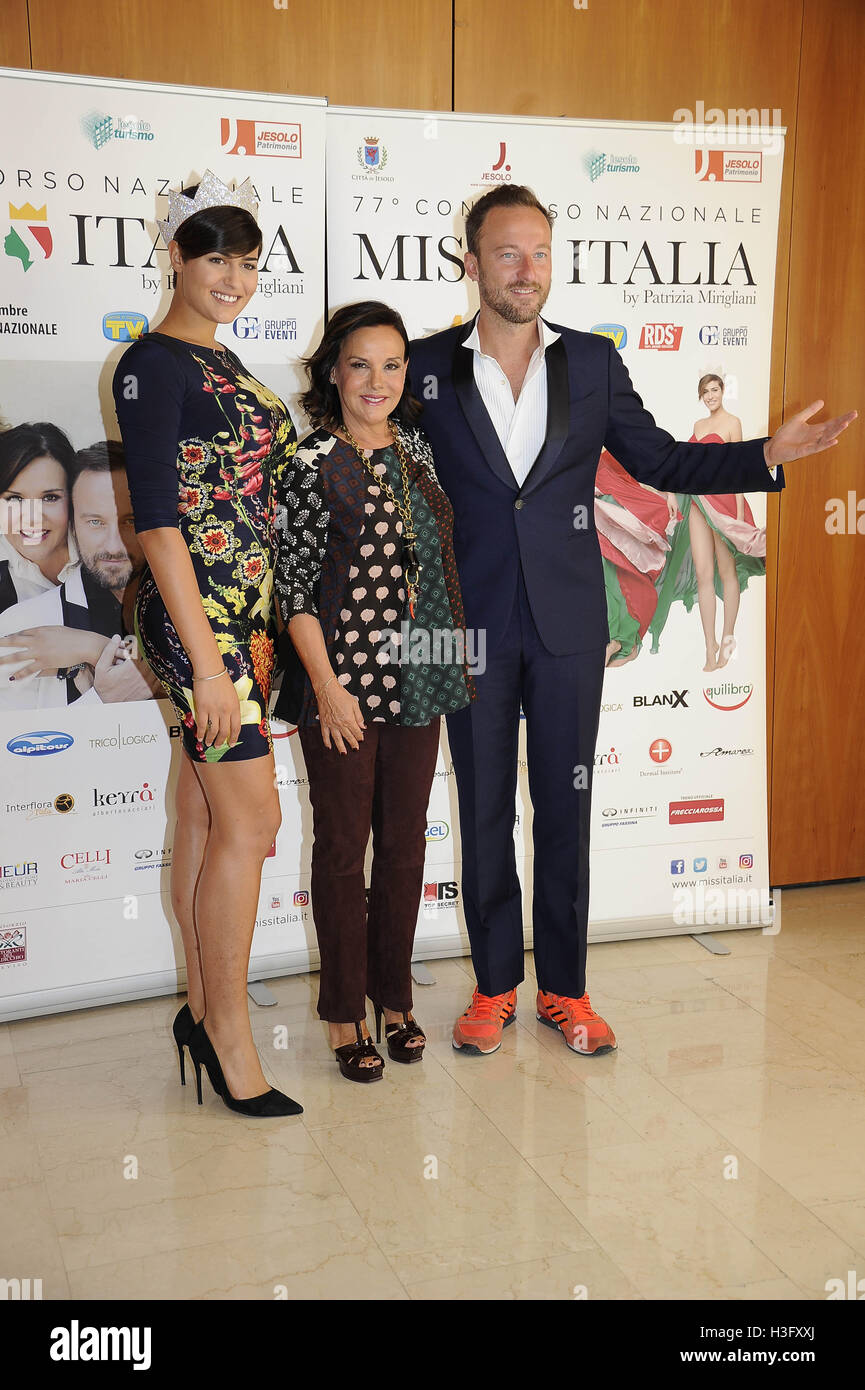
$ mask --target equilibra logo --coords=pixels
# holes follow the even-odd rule
[[[17,923],[0,930],[0,965],[13,964],[18,964],[26,961],[26,928],[24,924]]]
[[[133,117],[114,117],[102,111],[93,110],[81,117],[80,126],[82,132],[97,151],[113,140],[153,142],[155,136],[150,123]]]
[[[147,316],[137,311],[127,310],[108,311],[103,317],[102,324],[103,337],[114,342],[130,342],[136,340],[143,334],[149,332],[149,322]]]
[[[10,753],[23,756],[42,756],[62,752],[72,746],[74,742],[73,737],[65,732],[55,731],[36,731],[15,736],[7,742],[6,747]]]
[[[427,822],[425,837],[426,842],[446,839],[449,835],[449,827],[447,823],[440,820]]]
[[[359,164],[367,172],[377,172],[385,168],[389,159],[387,147],[383,145],[379,136],[365,137],[362,145],[356,150],[356,156]]]
[[[689,691],[685,689],[680,691],[673,690],[667,693],[650,696],[639,695],[633,697],[633,703],[635,707],[653,707],[664,706],[673,709],[680,707],[689,708],[685,698]]]
[[[648,323],[643,325],[639,345],[639,349],[651,349],[663,351],[679,351],[683,327],[669,323]]]
[[[11,225],[4,239],[4,251],[7,257],[20,260],[24,272],[29,270],[36,259],[43,261],[49,259],[53,250],[53,238],[47,223],[47,203],[37,210],[30,202],[16,208],[10,201],[8,205],[8,214]]]
[[[674,825],[689,822],[698,823],[719,822],[724,820],[724,798],[713,798],[685,801],[674,801],[669,803],[669,824]]]
[[[261,320],[255,315],[240,315],[233,323],[234,335],[244,340],[285,341],[295,341],[297,337],[297,318],[265,318]]]
[[[695,174],[700,181],[719,182],[742,182],[755,183],[762,182],[763,156],[762,152],[745,153],[738,151],[707,149],[697,149],[695,153]]]
[[[752,683],[746,683],[741,685],[729,682],[720,685],[705,687],[703,691],[704,697],[709,704],[715,709],[727,712],[742,708],[750,699],[754,688]]]
[[[583,167],[592,183],[603,175],[608,174],[639,173],[640,165],[632,154],[614,154],[589,151],[582,158]]]
[[[302,128],[300,123],[282,122],[275,118],[264,121],[244,118],[240,119],[222,117],[220,123],[222,153],[230,155],[293,158],[302,159]]]
[[[748,326],[727,327],[721,328],[713,323],[700,326],[698,337],[701,344],[705,346],[722,346],[730,348],[744,347],[748,345]]]
[[[620,352],[627,344],[628,338],[626,326],[619,324],[608,323],[594,325],[590,330],[592,334],[609,338]]]

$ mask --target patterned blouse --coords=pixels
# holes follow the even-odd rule
[[[409,485],[420,572],[414,617],[408,610],[402,564],[402,518],[386,490],[361,461],[354,448],[326,429],[314,430],[298,447],[283,476],[277,511],[278,549],[274,575],[275,592],[286,627],[299,612],[319,617],[329,658],[340,683],[358,698],[365,721],[420,726],[467,705],[474,692],[466,664],[464,617],[452,546],[453,513],[437,481],[430,444],[421,430],[396,426],[409,463]],[[302,671],[289,637],[283,643],[286,674],[274,713],[301,725],[317,722],[317,705],[310,681]],[[385,479],[399,502],[404,498],[399,459],[393,446],[368,452],[374,472]]]

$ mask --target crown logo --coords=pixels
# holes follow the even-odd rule
[[[365,137],[365,144],[377,144],[380,137]]]
[[[250,177],[233,190],[208,169],[201,179],[194,199],[174,190],[169,190],[169,214],[167,220],[156,219],[166,247],[173,238],[181,224],[191,216],[205,208],[219,206],[233,206],[248,211],[253,218],[257,218],[258,204]]]
[[[45,221],[47,214],[47,204],[37,210],[31,203],[25,203],[21,208],[16,208],[10,202],[9,207],[9,215],[11,220],[37,221]]]

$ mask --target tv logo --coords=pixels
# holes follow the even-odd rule
[[[590,333],[608,338],[612,341],[617,350],[621,351],[627,344],[628,340],[627,330],[624,325],[611,323],[600,323],[591,328]]]
[[[102,325],[103,336],[111,342],[130,342],[136,340],[143,334],[149,332],[149,322],[146,316],[136,311],[119,310],[110,311],[103,316]]]

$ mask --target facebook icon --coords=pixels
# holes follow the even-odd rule
[[[685,869],[685,861],[682,859],[671,860],[670,871],[671,875],[680,875],[684,873]]]

